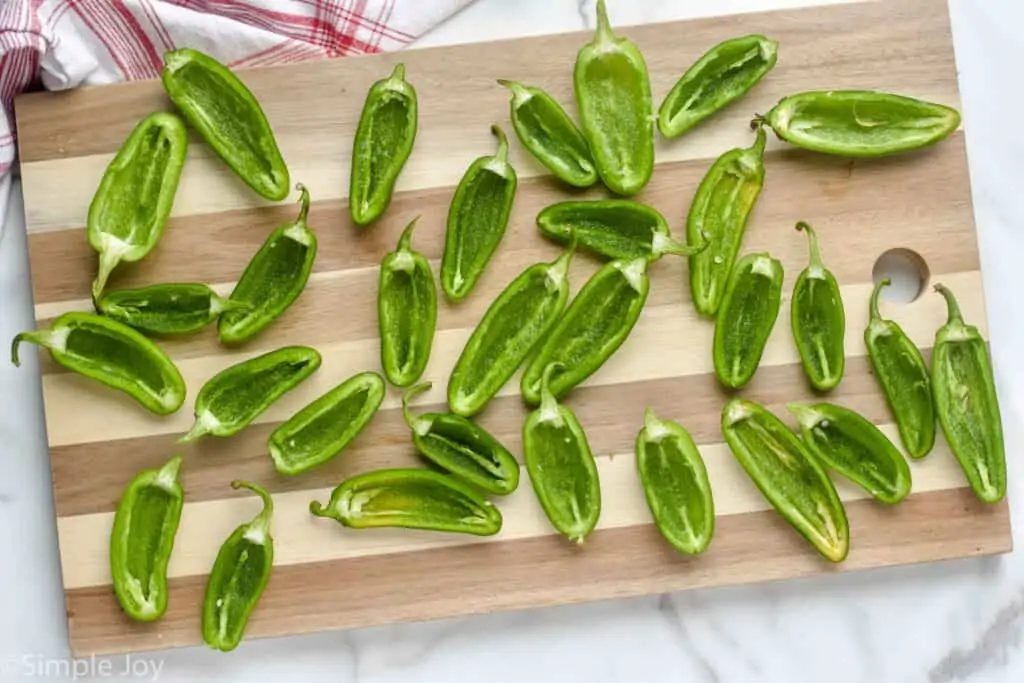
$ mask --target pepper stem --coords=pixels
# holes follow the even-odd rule
[[[333,518],[333,515],[330,514],[329,509],[325,507],[317,500],[314,500],[309,503],[309,510],[312,515],[325,518]]]
[[[171,490],[177,480],[183,456],[177,455],[173,457],[158,470],[156,475],[155,480],[158,485],[166,490]]]
[[[564,368],[564,364],[557,362],[552,362],[546,366],[543,372],[541,380],[541,397],[539,409],[542,414],[555,416],[559,415],[557,401],[550,388],[551,377],[555,371]]]
[[[215,294],[211,297],[211,303],[210,310],[212,315],[218,315],[224,312],[231,311],[251,310],[253,307],[252,303],[232,299]]]
[[[614,35],[607,12],[606,4],[605,0],[597,0],[596,9],[596,23],[595,42],[601,42],[614,40]]]
[[[419,214],[408,223],[400,237],[396,250],[397,251],[411,251],[411,238],[415,227],[420,217]]]
[[[652,253],[656,258],[666,254],[681,256],[692,256],[700,253],[707,249],[709,242],[705,231],[700,232],[701,241],[697,244],[692,246],[675,239],[671,235],[659,232],[655,232],[652,239]]]
[[[250,529],[257,533],[268,534],[271,520],[274,510],[274,506],[272,497],[265,489],[256,484],[244,481],[237,480],[230,483],[233,489],[245,488],[259,496],[263,504],[263,509],[248,525]]]
[[[28,331],[17,334],[12,341],[11,350],[11,363],[17,367],[20,367],[19,348],[20,344],[26,341],[46,348],[46,336],[48,332],[44,331]]]
[[[498,139],[498,149],[494,157],[499,163],[508,164],[509,146],[507,138],[502,128],[496,124],[492,124],[491,131]]]
[[[948,314],[947,324],[956,322],[963,323],[962,315],[956,299],[952,291],[947,288],[943,284],[939,283],[934,286],[935,291],[939,293],[946,299]]]
[[[392,72],[389,77],[392,80],[404,81],[406,72],[404,63],[398,63],[394,68]]]
[[[808,236],[810,257],[809,258],[810,266],[815,267],[824,268],[820,253],[816,231],[807,223],[803,221],[799,221],[796,225],[796,230],[806,232]]]
[[[206,423],[204,420],[197,416],[193,425],[189,431],[185,435],[178,439],[176,443],[181,444],[193,441],[209,433]]]
[[[301,193],[299,199],[300,207],[300,211],[295,223],[306,224],[308,213],[310,205],[310,195],[308,190],[305,185],[301,183],[296,183],[296,189]]]
[[[109,277],[113,270],[120,262],[121,258],[119,254],[115,254],[108,251],[102,251],[99,256],[98,270],[97,275],[92,285],[92,297],[94,302],[99,300],[106,286]]]
[[[557,279],[564,279],[568,272],[573,257],[577,248],[578,241],[575,232],[571,238],[570,244],[562,254],[554,261],[550,265],[549,269],[550,277]]]
[[[650,406],[645,407],[644,420],[644,429],[649,433],[657,430],[661,422],[654,411]]]
[[[750,149],[753,151],[759,156],[763,157],[765,150],[767,137],[763,126],[759,124],[756,127],[756,139]]]
[[[409,408],[409,404],[412,399],[428,390],[432,387],[432,382],[422,382],[411,387],[404,392],[401,399],[402,403],[403,418],[411,429],[416,429],[415,424],[417,420],[412,414]]]
[[[881,319],[878,302],[880,297],[881,290],[892,283],[889,278],[884,278],[875,284],[870,300],[870,320],[876,320]]]

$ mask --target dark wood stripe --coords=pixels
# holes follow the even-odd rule
[[[846,504],[852,531],[850,556],[839,566],[826,564],[773,510],[718,518],[714,540],[706,554],[695,560],[676,554],[651,525],[596,532],[581,550],[554,536],[275,568],[265,594],[249,622],[248,639],[503,611],[708,587],[853,571],[860,569],[1009,552],[1012,548],[1007,503],[984,507],[966,488],[912,496],[896,507],[884,507],[868,500]],[[122,616],[109,586],[66,591],[72,650],[76,656],[187,646],[200,643],[199,618],[206,577],[196,576],[172,580],[168,612],[159,623],[137,624]],[[338,542],[343,544],[347,531],[338,528]]]
[[[174,444],[178,433],[59,447],[50,450],[58,517],[113,511],[128,479],[138,471],[160,465],[173,453],[185,454],[182,476],[189,503],[228,497],[232,479],[257,481],[275,493],[333,486],[355,473],[385,467],[422,465],[411,444],[408,430],[398,409],[381,410],[366,431],[337,458],[303,475],[288,477],[276,473],[266,447],[266,439],[278,423],[254,425],[228,440],[211,438],[180,447]],[[712,373],[618,385],[579,388],[566,399],[586,429],[594,454],[630,453],[641,425],[646,401],[662,416],[678,419],[700,444],[721,442],[721,409],[727,397]],[[842,384],[827,399],[855,409],[879,425],[893,421],[865,357],[850,358]],[[762,402],[795,427],[784,404],[803,394],[807,383],[800,365],[762,367],[743,395]],[[528,410],[517,395],[496,399],[479,418],[479,423],[518,456],[521,451],[521,428]],[[444,410],[442,405],[417,405],[416,411]]]

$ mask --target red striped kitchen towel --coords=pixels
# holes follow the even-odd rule
[[[37,83],[51,91],[124,80],[158,77],[163,51],[186,45],[210,53],[231,66],[251,67],[400,49],[473,0],[0,0],[0,227],[4,222],[16,149],[13,109],[14,96]]]

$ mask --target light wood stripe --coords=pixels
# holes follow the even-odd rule
[[[772,510],[720,517],[710,549],[696,561],[677,554],[650,525],[596,531],[581,553],[556,536],[437,549],[411,553],[276,567],[263,598],[251,618],[247,632],[248,639],[472,614],[643,595],[690,589],[766,581],[1005,552],[1012,550],[1007,503],[987,507],[977,502],[966,488],[915,495],[892,509],[866,500],[846,504],[852,535],[850,557],[840,566],[827,565]],[[198,623],[206,576],[173,579],[168,612],[160,622],[149,624],[130,622],[120,611],[108,586],[68,590],[66,601],[76,654],[110,653],[192,645],[200,643]]]
[[[380,530],[369,532],[346,529],[308,514],[310,500],[328,501],[330,488],[282,493],[275,495],[275,566],[283,566],[409,552],[476,543],[498,543],[552,534],[552,530],[540,507],[524,469],[522,484],[511,496],[495,500],[505,519],[501,533],[495,536],[484,538],[452,534],[438,534],[405,530]],[[222,543],[237,525],[251,518],[261,509],[258,499],[247,495],[185,505],[168,576],[183,577],[207,573]],[[113,512],[59,518],[58,529],[66,589],[72,589],[111,583],[107,550]],[[599,529],[615,529],[650,523],[650,518],[631,452],[597,457],[602,489],[602,512]],[[740,468],[723,442],[701,446],[715,496],[716,516],[741,514],[771,508]],[[912,463],[913,491],[919,493],[958,488],[964,484],[963,475],[943,441],[925,460]],[[844,502],[868,498],[863,490],[840,480],[837,485]],[[894,425],[881,427],[891,438],[897,438]]]
[[[67,373],[43,376],[43,391],[50,447],[156,434],[184,433],[192,423],[192,411],[186,407],[168,418],[155,417],[134,406],[129,399],[75,374]],[[647,307],[627,342],[587,383],[591,385],[608,385],[713,372],[711,349],[713,328],[709,322],[697,321],[692,307],[680,303]],[[285,396],[256,419],[257,424],[282,420],[344,378],[368,368],[378,367],[379,341],[373,338],[361,341],[317,345],[324,358],[321,368],[297,389]],[[471,329],[442,330],[435,337],[434,350],[424,376],[436,384],[422,399],[426,402],[443,402],[446,382]],[[923,296],[910,306],[914,316],[901,311],[899,318],[909,336],[920,346],[929,346],[936,330],[945,320],[945,301],[936,295]],[[847,356],[865,355],[862,336],[866,322],[870,285],[852,285],[841,288],[847,311]],[[236,352],[185,360],[177,364],[189,387],[191,402],[204,382],[224,367],[255,354],[248,352]],[[790,333],[788,300],[783,306],[761,362],[762,368],[800,362]],[[963,315],[984,330],[985,315],[978,272],[948,276],[945,283],[960,295]],[[502,389],[501,396],[518,393],[518,381],[513,380]],[[384,407],[396,407],[399,398],[394,393],[385,399]]]

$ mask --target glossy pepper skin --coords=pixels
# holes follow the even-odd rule
[[[157,345],[135,330],[122,323],[92,313],[68,312],[55,319],[49,329],[18,333],[12,342],[11,359],[15,366],[20,365],[18,350],[20,343],[27,341],[47,349],[53,359],[65,368],[127,394],[143,407],[157,415],[167,415],[175,412],[183,405],[186,395],[186,385],[179,371],[171,359]]]
[[[645,258],[653,262],[665,255],[689,256],[698,253],[708,246],[703,236],[693,246],[677,241],[672,237],[667,221],[654,207],[627,199],[608,199],[604,200],[564,201],[545,207],[538,215],[536,221],[541,233],[556,242],[569,245],[574,238],[579,246],[607,260]]]
[[[611,191],[624,196],[634,195],[645,187],[653,173],[654,161],[654,111],[647,65],[639,48],[627,38],[618,36],[612,31],[604,0],[597,0],[597,26],[593,40],[581,48],[576,58],[573,80],[581,127],[588,143],[602,181]]]
[[[904,457],[881,431],[870,421],[850,409],[832,403],[820,403],[809,405],[791,403],[787,407],[800,424],[802,441],[821,463],[860,486],[880,502],[891,505],[900,502],[910,493],[912,481],[910,469]]]
[[[685,133],[698,124],[739,99],[758,83],[776,64],[778,56],[778,42],[761,35],[749,35],[724,41],[709,50],[688,69],[672,88],[659,109],[658,126],[664,138],[675,138]]]
[[[174,201],[187,150],[187,132],[184,121],[172,113],[158,112],[149,115],[137,124],[107,168],[89,207],[87,223],[88,242],[98,254],[98,273],[91,287],[94,301],[101,296],[111,273],[120,262],[138,262],[153,249],[161,238]]]
[[[467,342],[456,363],[448,382],[448,400],[451,411],[467,418],[480,412],[508,381],[545,337],[565,308],[569,295],[568,271],[574,250],[571,246],[556,261],[531,265],[508,285],[491,304]]]
[[[829,391],[838,386],[843,376],[845,364],[845,312],[839,286],[833,274],[822,262],[816,233],[810,225],[801,221],[796,224],[797,230],[806,232],[809,241],[810,259],[809,265],[800,273],[794,286],[791,304],[791,328],[805,373],[812,387],[819,391]]]
[[[986,342],[976,327],[965,323],[953,293],[941,283],[934,287],[947,301],[948,321],[937,331],[932,356],[932,387],[939,424],[972,489],[979,500],[986,503],[997,503],[1004,499],[1007,486],[1007,475],[1001,413]]]
[[[586,139],[559,103],[542,89],[513,81],[499,79],[498,83],[511,91],[510,116],[518,138],[531,154],[558,178],[573,187],[586,188],[597,182],[598,174]]]
[[[194,406],[195,421],[189,432],[179,439],[177,443],[186,443],[207,435],[226,437],[236,435],[283,395],[297,386],[319,368],[322,356],[314,349],[301,346],[286,346],[227,367],[206,382],[200,390]]]
[[[759,129],[754,144],[749,148],[737,148],[724,153],[713,164],[700,183],[690,207],[687,219],[687,241],[692,245],[703,239],[708,239],[709,248],[689,257],[690,287],[692,300],[698,313],[711,318],[717,314],[742,243],[747,223],[763,187],[765,179],[764,152],[766,141],[765,133]]]
[[[249,304],[242,302],[233,302],[218,295],[209,286],[199,283],[164,283],[133,289],[127,289],[108,292],[96,303],[97,308],[104,316],[123,323],[147,335],[163,337],[193,334],[200,331],[215,320],[225,311],[249,309]]]
[[[307,223],[310,200],[309,192],[304,185],[298,183],[297,188],[300,192],[300,211],[295,221],[278,226],[267,238],[251,260],[231,293],[230,300],[237,306],[234,310],[223,312],[218,321],[218,331],[221,341],[227,344],[239,344],[256,336],[283,314],[298,298],[308,282],[316,256],[318,242],[316,236]]]
[[[763,117],[756,117],[752,125],[771,127],[779,138],[798,146],[818,152],[854,158],[873,158],[915,150],[932,145],[946,138],[959,127],[961,118],[959,112],[947,106],[889,93],[861,90],[804,91],[785,97]]]
[[[333,490],[329,502],[325,505],[313,500],[309,507],[311,515],[333,519],[346,527],[358,529],[392,527],[486,536],[496,535],[502,527],[502,516],[497,507],[487,500],[475,489],[448,476],[424,469],[387,469],[368,472],[346,479]]]
[[[728,389],[740,389],[751,380],[757,369],[780,310],[784,275],[782,263],[765,252],[748,254],[735,265],[721,308],[715,322],[713,349],[714,368],[719,381]]]
[[[274,507],[271,496],[259,485],[235,480],[231,485],[234,489],[245,488],[260,496],[264,508],[253,520],[236,528],[220,549],[209,576],[202,606],[202,633],[204,641],[211,648],[225,652],[234,650],[243,638],[250,615],[256,606],[270,578],[274,555],[274,542],[270,532]]]
[[[165,613],[168,602],[167,568],[171,556],[183,506],[184,494],[178,476],[182,458],[176,455],[160,468],[142,471],[130,481],[123,493],[116,510],[110,540],[110,569],[115,594],[122,609],[133,620],[147,622],[158,620]]]
[[[457,186],[448,214],[445,245],[441,263],[441,286],[448,298],[454,301],[462,300],[472,291],[505,234],[517,187],[517,174],[508,160],[508,144],[505,134],[499,126],[493,125],[491,130],[498,140],[498,149],[495,155],[481,157],[472,162]]]
[[[873,371],[883,391],[890,409],[895,418],[903,446],[911,457],[917,459],[925,457],[933,448],[936,434],[936,420],[930,371],[920,350],[895,321],[883,319],[879,312],[879,298],[882,289],[891,283],[887,278],[875,284],[870,301],[870,320],[863,334]]]
[[[386,386],[382,377],[374,372],[361,372],[347,379],[303,408],[274,430],[268,440],[268,449],[277,471],[286,475],[296,475],[314,468],[336,457],[365,429],[376,414],[386,393]]]
[[[405,65],[399,62],[388,77],[375,82],[368,91],[353,143],[349,198],[349,211],[353,222],[361,226],[369,225],[383,214],[390,203],[395,183],[412,152],[418,126],[418,102],[415,88],[405,79]]]
[[[522,433],[524,461],[535,493],[553,527],[570,541],[580,545],[595,528],[601,512],[601,495],[599,473],[584,430],[575,415],[568,407],[559,404],[550,390],[549,379],[558,366],[553,363],[545,369],[541,383],[540,407],[528,415]]]
[[[647,273],[648,262],[645,258],[629,261],[616,260],[608,263],[595,273],[580,290],[532,358],[521,378],[521,392],[526,402],[537,405],[541,398],[541,380],[548,367],[553,366],[549,380],[549,391],[559,399],[599,369],[625,341],[636,325],[650,290],[650,279]],[[594,311],[601,311],[600,324],[594,324]]]
[[[290,185],[289,173],[268,120],[254,95],[230,69],[210,56],[189,47],[166,52],[161,77],[167,95],[192,126],[235,174],[261,196],[272,201],[281,201],[287,196]]]
[[[519,465],[514,456],[491,434],[467,418],[452,413],[436,412],[413,415],[409,407],[411,399],[430,388],[432,383],[427,382],[415,386],[404,392],[402,399],[403,416],[411,431],[411,438],[418,452],[428,461],[450,473],[455,477],[489,493],[500,495],[510,494],[517,488],[519,481]]]
[[[715,521],[713,494],[704,462],[690,434],[680,425],[673,421],[659,419],[649,406],[645,412],[644,426],[637,437],[635,447],[637,467],[648,505],[660,533],[679,552],[689,555],[698,555],[707,549],[714,535]]]
[[[381,264],[378,289],[378,320],[381,348],[381,361],[384,374],[393,385],[403,387],[411,385],[421,377],[429,360],[435,334],[437,314],[437,296],[432,268],[425,257],[411,248],[411,239],[417,219],[413,219],[403,231],[395,251],[386,255]]]
[[[795,434],[780,420],[760,404],[740,398],[733,398],[724,406],[722,414],[722,432],[731,451],[757,487],[782,517],[798,532],[827,560],[838,563],[846,559],[849,549],[849,526],[844,507],[833,484],[820,464]]]

